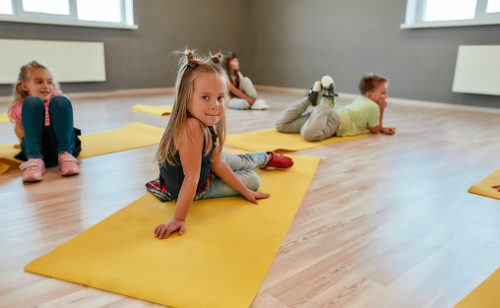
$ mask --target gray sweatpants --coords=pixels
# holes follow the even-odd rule
[[[311,111],[305,112],[310,104],[308,96],[305,96],[302,100],[295,103],[286,109],[278,118],[276,122],[276,127],[279,132],[288,133],[300,133],[305,141],[313,142],[322,140],[333,136],[337,132],[339,125],[339,120],[337,115],[330,106],[331,100],[322,96],[321,99],[320,104]]]
[[[239,89],[248,96],[252,98],[254,98],[258,96],[257,92],[252,82],[248,77],[245,77],[240,80],[240,84]],[[236,97],[234,97],[229,100],[227,105],[229,108],[236,109],[250,109],[251,105],[244,99]]]

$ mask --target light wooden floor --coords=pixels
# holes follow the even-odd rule
[[[467,188],[500,167],[500,115],[495,115],[424,107],[394,106],[387,108],[385,124],[397,126],[397,134],[393,136],[378,135],[303,151],[297,154],[321,157],[321,163],[294,221],[255,299],[253,307],[451,307],[500,266],[500,201],[467,193]],[[39,184],[23,185],[19,170],[0,176],[0,307],[156,307],[150,303],[78,285],[22,272],[25,264],[55,248],[143,195],[145,191],[143,184],[157,175],[157,168],[153,160],[155,150],[153,146],[145,148],[85,159],[81,163],[82,173],[77,177],[61,178],[56,170],[50,170]],[[76,124],[85,133],[114,129],[134,121],[165,127],[167,119],[130,110],[133,103],[164,104],[173,102],[172,96],[147,96],[74,101]],[[233,133],[272,127],[277,116],[288,104],[302,96],[296,93],[266,90],[260,95],[272,105],[270,111],[227,111],[228,132]],[[0,143],[16,143],[10,124],[0,124]],[[102,187],[114,183],[120,187],[120,193]],[[2,113],[8,107],[2,104]]]

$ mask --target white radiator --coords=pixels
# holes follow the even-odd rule
[[[61,82],[101,82],[106,80],[104,54],[104,44],[100,42],[51,41],[41,40],[32,40],[0,39],[0,84],[14,84],[19,73],[20,66],[32,60],[38,60],[47,65],[52,72],[56,81]]]
[[[500,45],[483,45],[471,46],[463,45],[459,46],[453,84],[453,92],[479,94],[496,95],[500,95]]]

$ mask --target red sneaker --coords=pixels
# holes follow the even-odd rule
[[[266,153],[270,154],[270,158],[266,165],[262,168],[272,167],[284,169],[289,168],[294,165],[293,164],[293,160],[291,158],[279,153],[273,152],[268,152]]]

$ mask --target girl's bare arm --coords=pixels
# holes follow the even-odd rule
[[[201,169],[201,161],[203,149],[203,143],[204,137],[203,130],[198,120],[189,117],[188,122],[188,135],[182,138],[177,146],[184,174],[184,179],[177,199],[174,217],[169,221],[157,226],[155,230],[155,236],[158,238],[166,238],[172,233],[178,230],[181,236],[185,229],[185,221],[191,204],[195,196]]]

